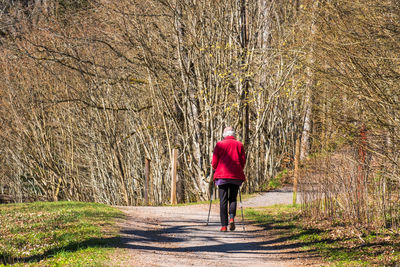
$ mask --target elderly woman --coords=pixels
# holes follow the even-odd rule
[[[243,144],[235,139],[235,130],[231,127],[225,127],[223,134],[224,140],[217,142],[217,143],[214,149],[212,161],[212,166],[215,171],[214,174],[214,182],[218,187],[220,199],[220,206],[221,232],[226,232],[228,224],[228,201],[229,203],[229,228],[231,231],[235,230],[235,223],[234,219],[236,215],[237,199],[238,190],[240,186],[245,179],[245,176],[243,171],[246,162],[246,158]]]

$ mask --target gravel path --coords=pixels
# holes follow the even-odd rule
[[[245,232],[240,222],[240,216],[237,217],[239,222],[236,231],[223,233],[219,232],[219,224],[218,205],[213,205],[210,220],[210,224],[206,227],[208,205],[193,205],[189,206],[169,207],[119,207],[127,216],[127,220],[122,223],[122,238],[120,246],[128,250],[128,258],[119,264],[126,266],[205,266],[215,265],[220,266],[295,266],[303,265],[312,266],[319,266],[318,260],[303,252],[296,246],[287,242],[284,238],[280,238],[259,227],[249,224],[245,226]],[[253,198],[244,201],[243,206],[248,207],[265,206],[292,202],[292,193],[283,190],[278,192],[263,193]]]
[[[274,191],[261,193],[256,196],[249,199],[243,202],[243,206],[246,207],[261,207],[274,205],[279,204],[292,204],[293,200],[293,193],[292,189],[288,187],[284,187],[284,188]],[[298,193],[297,195],[297,202],[298,204],[300,200],[300,196]]]

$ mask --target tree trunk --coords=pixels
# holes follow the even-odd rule
[[[313,80],[314,78],[314,74],[312,68],[315,62],[314,55],[314,42],[316,31],[316,14],[319,2],[320,1],[313,1],[311,5],[312,10],[310,26],[310,49],[308,53],[307,60],[306,74],[307,76],[306,84],[305,101],[305,111],[303,129],[302,133],[301,146],[300,161],[302,161],[308,156],[310,147],[310,139],[312,123],[312,116],[313,104],[312,93],[314,84]]]

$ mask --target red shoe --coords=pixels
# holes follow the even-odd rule
[[[232,217],[229,221],[229,229],[230,231],[234,231],[235,229],[235,223],[233,218]]]
[[[222,226],[220,230],[222,232],[227,232],[227,226]]]

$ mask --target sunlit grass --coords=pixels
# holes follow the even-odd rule
[[[293,244],[297,244],[304,251],[314,251],[327,261],[329,266],[396,266],[400,261],[400,245],[398,236],[393,236],[383,232],[379,234],[375,233],[366,233],[362,237],[354,234],[351,227],[343,227],[340,229],[326,222],[317,220],[313,221],[309,218],[302,218],[300,210],[300,206],[284,205],[274,205],[274,206],[259,208],[249,208],[245,209],[246,218],[253,223],[262,227],[267,231],[273,230],[275,235],[278,235]]]
[[[103,261],[105,256],[113,251],[109,244],[118,236],[118,230],[115,223],[115,219],[124,215],[118,210],[103,204],[74,202],[36,202],[38,203],[10,204],[0,206],[0,262],[12,264],[13,263],[22,264],[56,266],[71,265],[90,265],[94,262],[98,263]]]

